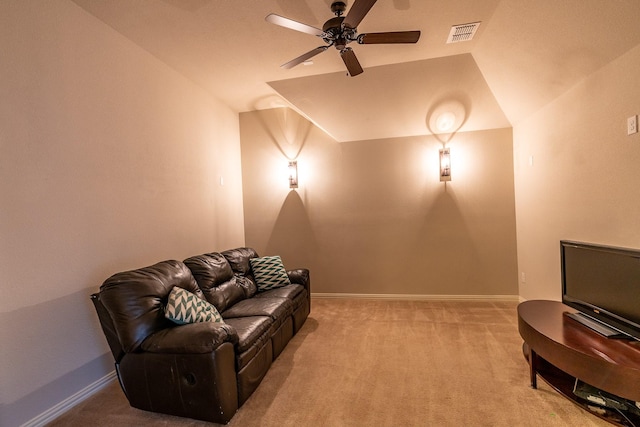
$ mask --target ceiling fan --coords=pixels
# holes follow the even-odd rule
[[[383,32],[358,34],[357,27],[376,2],[378,0],[355,0],[348,14],[343,17],[347,4],[343,1],[334,1],[331,5],[331,10],[336,16],[326,21],[321,29],[275,14],[270,14],[265,18],[267,22],[322,38],[328,44],[316,48],[280,66],[289,69],[306,61],[333,46],[339,51],[350,76],[355,76],[364,72],[352,48],[346,45],[354,41],[360,44],[382,44],[405,43],[416,43],[420,37],[420,31]]]

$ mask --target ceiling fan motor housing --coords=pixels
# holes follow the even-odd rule
[[[344,17],[334,17],[325,22],[325,23],[322,28],[323,32],[333,35],[337,35],[341,30],[342,23],[344,19]]]
[[[323,38],[325,41],[339,50],[344,49],[348,43],[357,40],[357,29],[344,27],[342,24],[345,18],[341,16],[337,16],[330,19],[324,24],[322,29],[325,34]]]
[[[331,11],[337,16],[341,16],[344,12],[346,9],[346,3],[341,1],[336,1],[331,4]]]

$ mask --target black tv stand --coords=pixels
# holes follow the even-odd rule
[[[611,339],[631,339],[633,338],[618,330],[611,327],[585,314],[580,312],[565,312],[565,315],[573,319],[599,334]]]

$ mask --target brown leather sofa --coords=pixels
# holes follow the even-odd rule
[[[121,386],[131,406],[144,410],[221,423],[228,423],[237,410],[257,388],[274,360],[303,325],[310,312],[310,278],[307,268],[287,271],[291,284],[264,291],[258,291],[251,268],[250,259],[259,257],[252,248],[239,248],[217,253],[202,254],[180,261],[164,261],[148,267],[115,274],[103,283],[99,292],[91,296],[103,330],[114,357],[117,375]],[[204,322],[178,325],[165,318],[163,309],[173,286],[181,287],[213,304],[222,316],[224,323]]]

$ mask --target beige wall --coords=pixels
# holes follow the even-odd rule
[[[9,0],[0,5],[0,194],[0,285],[1,411],[0,425],[17,425],[58,403],[114,368],[89,298],[105,278],[118,271],[147,265],[169,258],[182,259],[190,255],[244,244],[238,116],[161,62],[67,0],[35,1]]]
[[[446,184],[439,182],[437,154],[441,144],[434,136],[338,143],[292,111],[284,108],[240,114],[246,242],[257,249],[260,254],[280,254],[288,267],[303,266],[311,268],[314,293],[323,293],[485,296],[517,295],[517,278],[511,129],[501,129],[456,134],[449,144],[452,151],[452,181]],[[287,157],[297,158],[299,166],[300,188],[289,191],[286,176]]]
[[[559,239],[568,239],[636,248],[640,248],[640,133],[627,137],[626,118],[640,113],[640,86],[637,81],[640,68],[640,45],[609,64],[526,120],[514,126],[516,200],[519,271],[525,274],[526,283],[520,283],[520,295],[526,299],[561,299]]]

